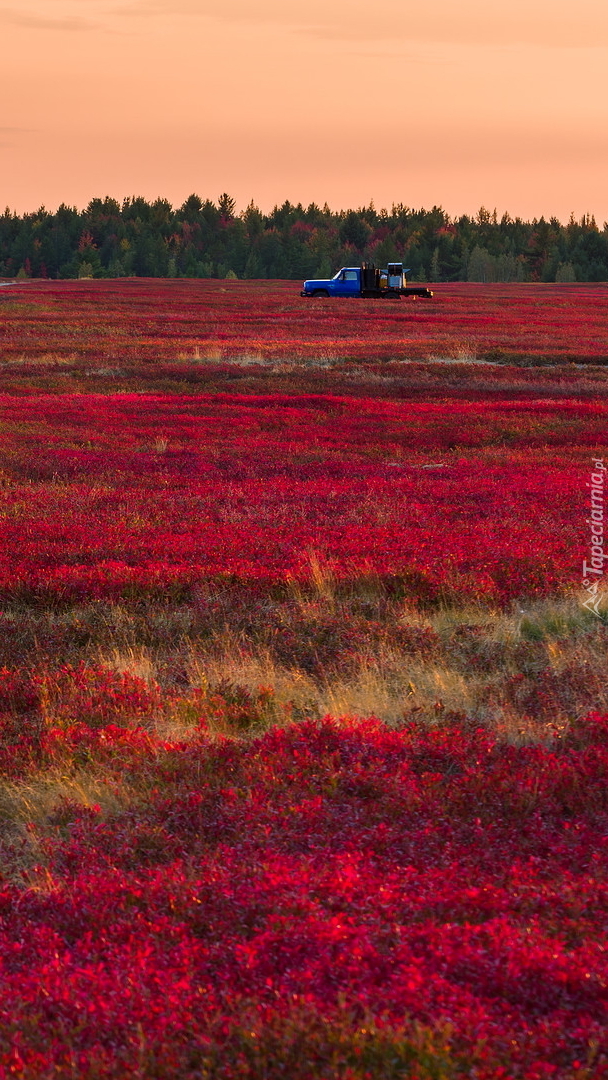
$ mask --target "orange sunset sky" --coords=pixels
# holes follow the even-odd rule
[[[215,199],[226,189],[242,209],[252,198],[264,211],[284,200],[325,203],[336,209],[373,203],[379,207],[398,202],[414,207],[441,205],[451,214],[473,213],[482,205],[525,217],[594,213],[600,226],[608,217],[608,0],[230,0],[0,0],[3,88],[0,98],[0,205],[22,212],[66,202],[83,208],[93,196],[163,195],[178,205],[192,192]]]

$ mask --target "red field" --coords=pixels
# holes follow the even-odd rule
[[[516,748],[497,744],[485,730],[458,726],[392,732],[375,722],[308,724],[270,733],[252,745],[208,741],[203,733],[184,744],[167,744],[113,727],[94,734],[81,725],[62,735],[50,733],[38,748],[38,768],[101,769],[109,786],[129,781],[140,792],[135,809],[103,816],[97,806],[65,801],[54,806],[51,821],[55,839],[46,842],[47,866],[32,877],[29,889],[5,886],[0,895],[0,928],[3,1004],[0,1008],[1,1077],[182,1077],[399,1078],[592,1078],[607,1077],[608,885],[604,850],[607,816],[608,718],[596,716],[573,728],[561,746]]]
[[[608,421],[606,404],[544,401],[540,403],[408,404],[322,396],[94,396],[2,397],[0,457],[4,486],[0,491],[5,543],[0,562],[0,594],[6,599],[80,600],[187,593],[206,580],[227,575],[264,584],[308,575],[312,556],[331,568],[338,579],[376,574],[412,597],[499,600],[555,593],[578,587],[585,542],[585,484],[592,454],[599,454]]]
[[[1,356],[5,359],[32,359],[49,354],[68,362],[82,359],[123,364],[136,360],[167,361],[184,354],[219,359],[238,355],[252,358],[393,360],[475,356],[507,359],[511,356],[603,362],[608,361],[608,289],[607,285],[482,285],[461,283],[435,286],[433,300],[373,301],[308,301],[300,298],[297,282],[233,282],[135,279],[126,281],[30,282],[0,290],[0,312],[2,320]]]
[[[24,1080],[280,1080],[591,1080],[608,1077],[608,717],[606,616],[581,607],[581,567],[589,551],[589,483],[593,459],[606,458],[607,289],[603,286],[440,286],[431,303],[305,302],[287,282],[26,282],[0,291],[0,1060],[0,1077]],[[366,703],[338,713],[337,701]]]

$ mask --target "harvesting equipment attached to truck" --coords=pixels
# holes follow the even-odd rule
[[[406,276],[409,271],[403,268],[403,263],[389,263],[387,269],[379,269],[372,265],[364,263],[357,267],[343,267],[330,279],[312,279],[304,282],[300,295],[304,297],[331,297],[398,298],[405,296],[431,298],[433,294],[431,290],[422,286],[408,286]]]

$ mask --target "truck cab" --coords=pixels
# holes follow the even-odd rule
[[[301,295],[309,297],[330,296],[361,296],[361,267],[343,267],[330,279],[312,279],[304,282]]]

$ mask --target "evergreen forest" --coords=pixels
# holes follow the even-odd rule
[[[450,217],[441,207],[416,210],[399,203],[388,210],[371,206],[334,212],[327,206],[293,204],[287,201],[265,214],[252,202],[239,214],[234,199],[224,192],[215,202],[192,193],[178,209],[165,199],[126,198],[120,203],[112,197],[94,198],[83,211],[63,204],[54,213],[42,208],[20,216],[8,209],[0,217],[0,277],[72,278],[167,277],[300,279],[331,276],[340,266],[369,261],[381,266],[390,261],[404,261],[412,281],[543,282],[608,281],[608,222],[600,228],[591,214],[564,224],[554,217],[527,221],[481,208],[475,216]]]

